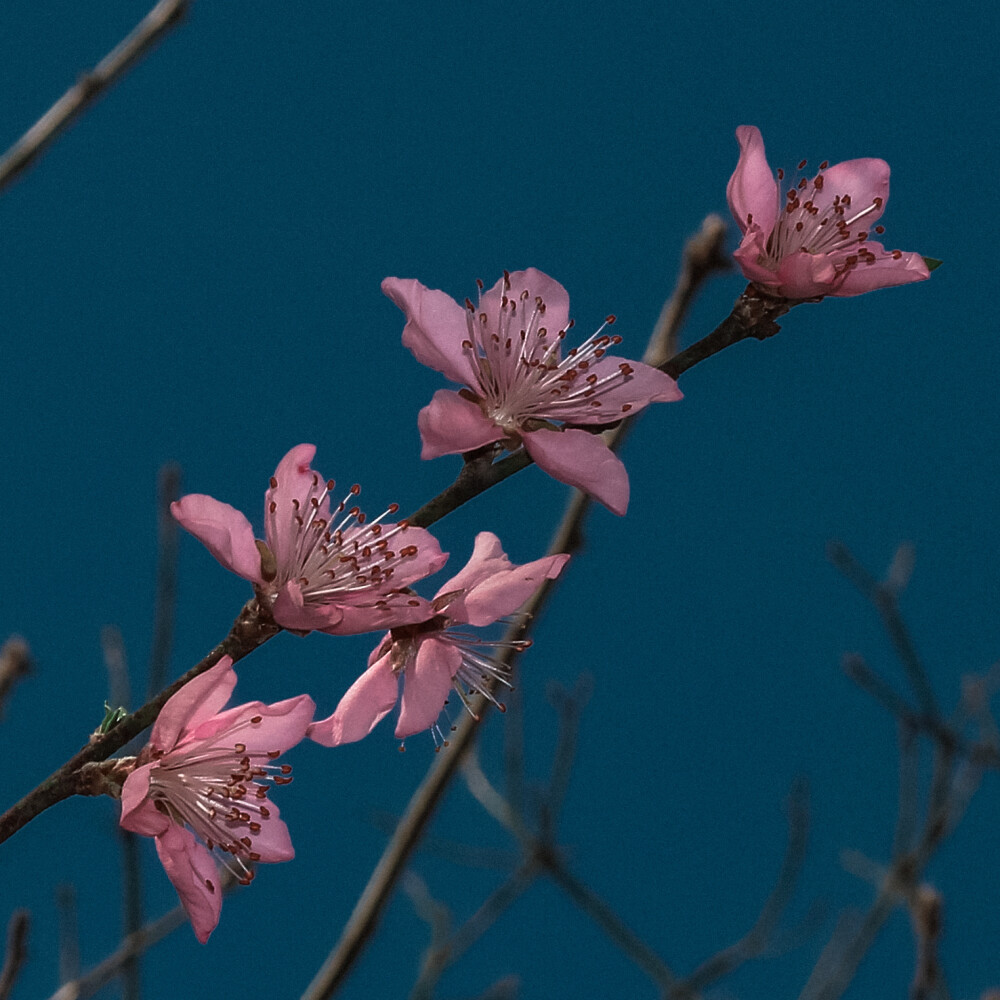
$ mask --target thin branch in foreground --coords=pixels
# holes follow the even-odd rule
[[[426,776],[412,796],[395,832],[372,873],[337,942],[303,994],[303,1000],[327,1000],[347,977],[376,928],[386,904],[424,832],[436,807],[476,739],[479,724],[472,715],[466,715],[457,726],[448,752],[436,756]],[[522,450],[491,466],[489,454],[467,462],[455,484],[408,519],[411,524],[425,527],[511,472],[499,475],[502,466],[516,471],[529,463]],[[589,499],[575,490],[566,512],[549,548],[550,553],[576,551],[580,541],[582,520],[589,507]],[[713,267],[695,273],[689,240],[682,269],[691,269],[691,283],[682,294],[691,299],[713,272]],[[703,226],[701,234],[705,243],[721,244],[725,234],[721,222],[710,217]],[[552,581],[547,581],[525,608],[529,616],[541,610],[552,588]],[[480,697],[473,701],[474,714],[481,720],[488,716],[490,705],[487,699]],[[623,422],[608,434],[617,442],[635,418]],[[468,479],[453,497],[450,493],[468,473]],[[518,626],[514,638],[523,638],[527,626]],[[657,327],[656,335],[664,337],[671,333]],[[646,352],[658,349],[651,343]],[[492,474],[500,477],[491,482]],[[508,663],[515,660],[512,652]]]
[[[59,935],[59,982],[64,983],[78,978],[80,973],[80,948],[76,890],[73,884],[64,884],[57,887],[56,895]]]
[[[0,718],[2,718],[4,705],[17,684],[33,672],[33,663],[27,643],[19,636],[12,636],[0,648]]]
[[[189,6],[190,0],[161,0],[125,38],[89,72],[81,74],[77,81],[0,159],[0,190],[9,185],[34,163],[59,134],[95,102],[133,65],[152,49],[158,41],[178,24]]]
[[[29,911],[21,909],[13,913],[8,924],[6,948],[3,967],[0,971],[0,1000],[8,1000],[21,968],[27,957],[27,937],[30,924]]]

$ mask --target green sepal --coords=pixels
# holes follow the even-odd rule
[[[929,271],[933,272],[935,270],[943,264],[943,260],[936,259],[931,257],[923,256],[922,258]]]
[[[106,734],[128,715],[127,710],[121,706],[112,708],[106,700],[104,704],[105,710],[105,715],[97,730],[100,735]]]

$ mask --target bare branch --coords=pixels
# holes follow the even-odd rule
[[[176,600],[178,553],[178,524],[170,511],[170,505],[179,497],[181,485],[181,471],[179,466],[169,462],[161,468],[159,477],[157,518],[158,528],[158,560],[153,632],[148,674],[147,699],[152,698],[166,682],[173,639]]]
[[[3,967],[0,971],[0,1000],[8,1000],[21,968],[27,957],[27,939],[30,923],[29,911],[21,909],[13,913],[8,924],[6,948]]]
[[[190,0],[161,0],[123,40],[89,72],[82,74],[77,81],[0,159],[0,190],[19,177],[64,130],[92,104],[97,100],[133,65],[153,48],[157,42],[178,24],[189,6]]]
[[[73,884],[64,884],[57,887],[56,894],[59,935],[59,982],[63,983],[77,979],[80,973],[80,948],[76,890]]]
[[[19,636],[12,636],[0,648],[0,718],[2,718],[4,705],[17,683],[32,673],[34,666],[27,643]]]

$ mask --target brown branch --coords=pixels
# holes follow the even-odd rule
[[[80,970],[80,940],[76,888],[72,883],[59,885],[56,889],[56,902],[58,918],[59,958],[58,966],[60,984],[79,978]]]
[[[0,817],[0,844],[44,810],[79,791],[81,770],[85,764],[104,760],[152,725],[166,701],[186,683],[215,665],[223,655],[230,655],[235,663],[281,631],[280,627],[261,617],[255,600],[251,600],[244,608],[227,637],[202,660],[134,713],[126,717],[105,734],[92,736],[91,741],[69,760]]]
[[[6,948],[4,963],[0,973],[0,1000],[8,1000],[21,968],[27,957],[27,937],[30,924],[30,917],[27,910],[17,910],[12,915],[8,924]]]
[[[33,672],[33,663],[27,643],[20,636],[12,636],[0,648],[0,718],[2,718],[4,705],[17,683]]]
[[[0,159],[0,190],[9,185],[34,163],[55,138],[100,97],[133,65],[153,48],[157,42],[178,24],[189,6],[190,0],[161,0],[125,38],[89,72],[83,73],[76,82]]]
[[[479,721],[490,712],[490,704],[484,697],[473,699],[473,715],[464,715],[451,739],[448,752],[438,755],[415,793],[373,872],[337,942],[303,995],[303,1000],[327,1000],[348,975],[375,930],[383,910],[410,857],[424,833],[433,812],[477,737]],[[491,466],[492,447],[468,457],[455,483],[409,518],[410,523],[426,527],[478,493],[530,463],[522,450]],[[572,552],[578,548],[582,519],[589,506],[589,498],[575,491],[549,548],[549,553]],[[714,270],[714,255],[707,250],[701,257],[706,269],[696,273],[690,260],[692,244],[699,246],[697,239],[688,243],[683,267],[691,267],[691,278],[682,294],[689,299]],[[718,221],[708,219],[700,234],[705,246],[720,246],[725,232]],[[546,581],[526,607],[529,622],[540,611],[553,587],[553,581]],[[522,638],[528,626],[519,624],[510,630],[505,639]],[[625,421],[609,433],[613,441],[620,442],[624,427],[633,421]],[[658,324],[656,336],[667,337],[671,332]],[[511,665],[516,657],[512,649],[503,659]],[[676,313],[682,317],[687,306]]]

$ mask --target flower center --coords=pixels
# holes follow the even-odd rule
[[[792,181],[783,196],[778,219],[767,245],[767,261],[776,269],[781,259],[801,250],[814,255],[857,250],[858,257],[853,261],[846,257],[845,263],[854,266],[863,258],[877,259],[874,254],[860,246],[869,238],[865,219],[882,211],[883,198],[876,197],[866,204],[854,206],[851,195],[826,191],[824,171],[828,166],[828,160],[819,165],[819,171],[811,180],[803,177],[796,183]],[[784,179],[784,171],[779,169],[776,175],[780,184]],[[880,224],[873,230],[880,235],[885,230]],[[798,166],[799,172],[805,167],[806,161],[801,161]]]
[[[274,765],[280,751],[251,751],[241,739],[262,722],[262,716],[257,715],[231,726],[212,738],[212,744],[185,751],[182,747],[166,753],[153,751],[154,766],[150,769],[150,796],[160,809],[176,822],[187,825],[211,850],[215,851],[226,868],[243,884],[249,884],[254,874],[252,864],[262,858],[254,848],[254,840],[271,816],[266,798],[271,786],[291,783],[291,765]]]
[[[600,395],[630,378],[634,370],[626,362],[601,375],[590,370],[606,353],[609,346],[620,344],[622,337],[603,333],[616,319],[610,314],[592,336],[561,358],[561,346],[574,321],[552,334],[545,324],[546,303],[526,290],[511,296],[510,274],[504,271],[504,293],[494,316],[482,308],[482,282],[478,308],[468,298],[465,303],[468,338],[461,343],[475,370],[481,406],[486,417],[513,435],[529,420],[561,420],[572,423],[574,414],[591,416],[593,409],[601,405]],[[622,414],[608,413],[609,422]]]

